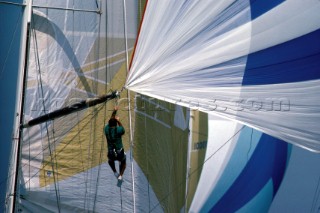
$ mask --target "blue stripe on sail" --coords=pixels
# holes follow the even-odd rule
[[[310,80],[320,79],[320,29],[313,32],[287,42],[278,45],[249,55],[247,61],[247,63],[243,79],[242,85],[253,85],[274,84],[305,81]]]
[[[240,133],[234,148],[232,150],[229,160],[226,159],[227,164],[224,168],[221,175],[219,175],[219,179],[210,194],[206,199],[205,203],[202,207],[201,212],[207,212],[216,204],[232,185],[233,183],[245,167],[255,150],[260,140],[263,133],[248,127],[245,127]],[[240,128],[243,125],[239,125]]]
[[[286,0],[250,0],[251,14],[251,18],[252,20],[267,12],[280,4]]]
[[[288,151],[288,144],[280,140],[265,134],[263,134],[258,145],[249,161],[241,173],[228,190],[215,205],[211,208],[210,212],[234,212],[238,210],[246,204],[258,194],[268,181],[272,178],[274,186],[274,195],[277,191],[279,187],[283,177],[286,166],[286,163]]]

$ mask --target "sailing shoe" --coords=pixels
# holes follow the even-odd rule
[[[119,177],[119,173],[115,172],[114,173],[115,177],[118,178]]]
[[[118,181],[122,181],[123,179],[124,178],[120,175],[119,174]]]

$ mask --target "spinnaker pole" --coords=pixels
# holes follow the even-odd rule
[[[96,105],[107,101],[111,100],[120,96],[120,93],[117,91],[113,91],[113,92],[100,96],[94,98],[90,98],[83,100],[79,101],[79,102],[62,108],[46,114],[31,120],[21,126],[21,128],[26,128],[51,120],[79,111]]]

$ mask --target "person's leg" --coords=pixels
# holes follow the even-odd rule
[[[114,161],[109,159],[109,161],[108,162],[113,172],[116,173],[117,172],[115,166],[115,162]]]
[[[126,168],[126,160],[122,160],[124,161],[121,161],[119,167],[120,171],[120,175],[123,176],[123,174]]]
[[[118,152],[119,167],[120,175],[118,179],[122,179],[123,174],[126,168],[126,153],[125,155],[123,148],[119,154]]]
[[[115,177],[117,177],[118,179],[119,174],[118,174],[116,169],[115,166],[115,162],[114,162],[116,157],[115,154],[114,150],[109,150],[108,153],[108,158],[109,158],[108,162],[111,168],[114,173]]]

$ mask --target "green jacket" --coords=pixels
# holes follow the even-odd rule
[[[108,150],[110,150],[114,149],[119,150],[122,148],[123,148],[122,140],[122,136],[125,132],[125,129],[121,126],[113,127],[109,127],[109,125],[106,125],[104,129],[104,132],[106,136],[108,146]]]

